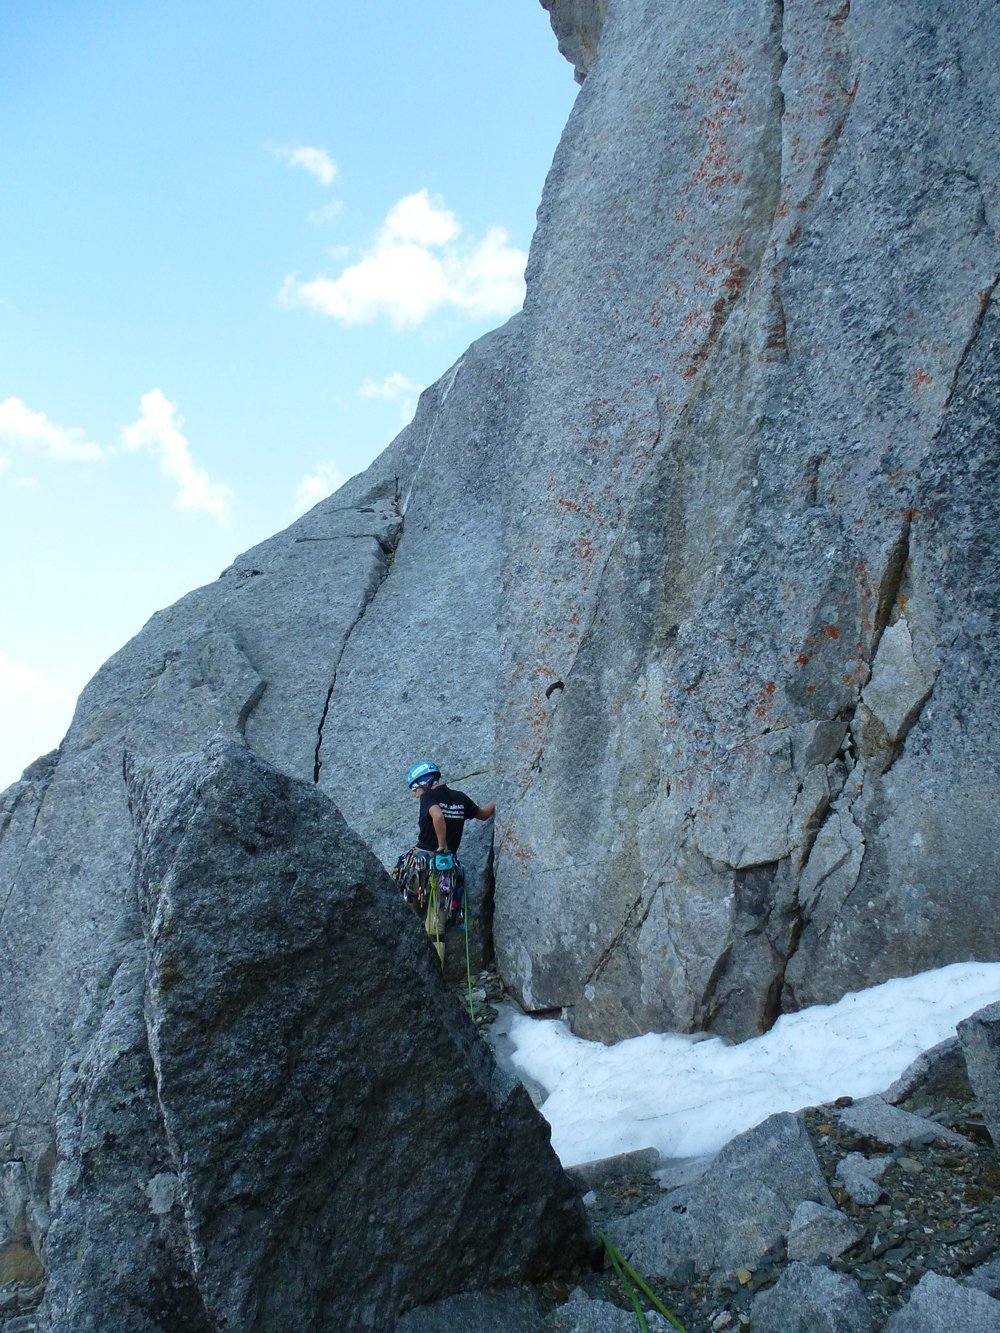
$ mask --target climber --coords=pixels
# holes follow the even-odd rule
[[[495,814],[495,802],[480,807],[466,794],[442,784],[440,769],[433,763],[424,761],[414,766],[407,776],[408,786],[420,799],[417,845],[400,855],[393,873],[405,901],[419,912],[425,912],[425,931],[434,938],[438,954],[443,964],[444,952],[443,936],[446,926],[462,921],[464,872],[457,855],[467,818],[486,821]]]

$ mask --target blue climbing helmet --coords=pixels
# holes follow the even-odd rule
[[[423,761],[410,769],[407,778],[408,787],[412,790],[422,788],[440,780],[441,774],[439,769],[433,762]]]

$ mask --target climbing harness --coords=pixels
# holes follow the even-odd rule
[[[392,874],[405,902],[420,914],[427,910],[433,884],[436,898],[436,910],[444,916],[442,927],[459,924],[463,919],[464,871],[460,861],[455,856],[453,869],[437,871],[434,867],[435,852],[412,847],[399,856]]]
[[[405,902],[418,913],[425,913],[425,924],[428,934],[440,939],[448,926],[464,926],[464,870],[458,858],[454,856],[452,869],[436,870],[434,853],[411,847],[398,858],[392,874]]]
[[[416,912],[424,915],[424,930],[432,940],[442,968],[444,964],[446,930],[450,927],[458,927],[465,936],[466,970],[469,1014],[474,1019],[471,976],[471,965],[464,869],[457,856],[453,856],[453,868],[445,870],[435,870],[435,853],[412,847],[400,855],[392,872],[393,878],[405,902]]]

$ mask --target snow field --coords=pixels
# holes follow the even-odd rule
[[[574,1037],[564,1022],[518,1015],[511,1025],[515,1067],[541,1084],[548,1094],[540,1109],[552,1128],[552,1143],[564,1167],[650,1146],[669,1158],[695,1157],[718,1151],[727,1141],[778,1111],[793,1111],[848,1095],[857,1098],[884,1091],[921,1052],[953,1035],[957,1022],[1000,998],[1000,963],[960,963],[845,995],[839,1002],[781,1016],[769,1033],[734,1046],[714,1037],[651,1033],[608,1046]]]

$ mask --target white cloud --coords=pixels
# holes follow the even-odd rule
[[[364,381],[358,391],[360,396],[372,399],[381,399],[398,403],[400,420],[403,425],[411,420],[416,409],[418,397],[424,386],[413,381],[400,372],[393,372],[379,384],[369,378]]]
[[[475,317],[507,316],[523,303],[526,254],[510,245],[508,232],[494,226],[477,245],[459,245],[461,227],[455,215],[425,189],[399,200],[387,214],[372,248],[335,278],[320,276],[302,283],[294,276],[287,277],[280,293],[285,304],[300,304],[349,325],[369,323],[384,315],[397,328],[415,327],[439,309],[450,307]]]
[[[297,488],[295,501],[294,512],[300,514],[305,512],[345,483],[346,479],[340,467],[332,461],[326,461],[318,464],[314,472],[304,477]]]
[[[525,286],[523,277],[528,255],[509,245],[509,234],[501,227],[492,227],[474,251],[469,256],[446,255],[445,263],[452,303],[472,316],[483,317],[511,313],[523,303]]]
[[[382,243],[412,242],[422,246],[442,246],[456,239],[461,231],[461,227],[453,213],[444,206],[444,202],[439,195],[432,201],[425,189],[415,194],[406,196],[391,208],[384,221],[380,235]]]
[[[11,451],[18,450],[55,461],[94,461],[105,457],[107,453],[102,447],[86,439],[84,431],[74,427],[65,427],[50,420],[44,413],[32,411],[20,398],[10,397],[0,403],[0,441],[5,447],[5,457]]]
[[[333,201],[320,208],[311,210],[307,213],[307,219],[312,225],[321,226],[334,220],[342,214],[344,207],[342,201]]]
[[[324,186],[331,185],[338,173],[338,169],[334,161],[324,149],[308,146],[275,146],[270,148],[274,156],[291,167],[298,167],[308,172]]]
[[[362,397],[394,400],[420,393],[424,386],[411,380],[400,372],[394,372],[378,384],[368,377],[359,388],[359,393]]]
[[[40,755],[41,749],[55,749],[68,728],[75,703],[75,696],[72,691],[55,683],[40,670],[10,659],[4,651],[0,649],[0,791],[19,778],[22,771]]]
[[[146,448],[158,458],[161,472],[178,485],[175,505],[180,508],[200,509],[213,514],[224,521],[229,514],[233,494],[227,486],[210,482],[207,473],[195,464],[186,438],[181,430],[184,421],[176,415],[176,405],[168,401],[159,389],[154,389],[140,398],[140,418],[122,431],[122,445],[128,451]]]

